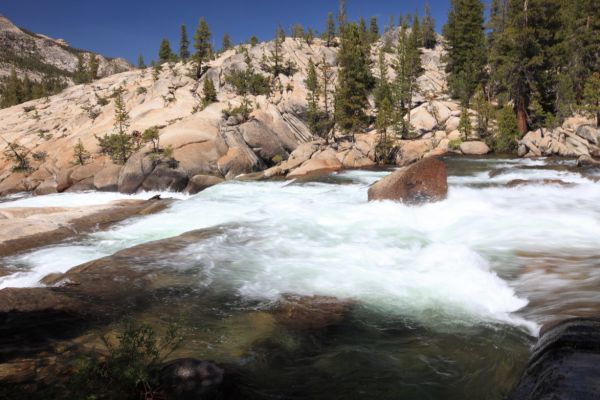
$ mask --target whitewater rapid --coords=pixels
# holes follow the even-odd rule
[[[230,182],[213,187],[195,196],[185,197],[162,213],[128,221],[107,231],[95,233],[84,239],[44,248],[2,261],[21,271],[0,279],[0,288],[37,286],[41,277],[54,272],[64,272],[74,266],[140,243],[171,237],[193,230],[231,224],[224,234],[198,243],[188,248],[182,258],[204,268],[208,277],[197,285],[217,285],[249,299],[276,300],[281,294],[322,295],[354,300],[375,311],[416,320],[425,325],[438,328],[485,323],[501,323],[523,327],[533,334],[537,334],[537,324],[522,317],[519,312],[529,301],[517,295],[511,283],[521,267],[514,256],[519,253],[594,253],[600,233],[600,186],[578,174],[543,168],[544,161],[498,160],[494,167],[517,167],[491,178],[488,170],[450,176],[448,200],[413,208],[391,202],[367,202],[367,186],[389,173],[378,171],[347,171],[321,182]],[[0,207],[31,205],[35,206],[96,204],[123,197],[113,194],[88,193],[37,197],[2,203]],[[558,179],[575,184],[569,187],[536,185],[507,188],[502,184],[514,179]]]

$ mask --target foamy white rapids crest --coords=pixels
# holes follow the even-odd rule
[[[39,279],[51,272],[63,272],[76,265],[140,243],[174,236],[197,229],[233,224],[223,235],[197,243],[186,250],[181,258],[202,266],[210,279],[197,285],[216,285],[251,299],[274,300],[284,293],[333,296],[354,300],[376,311],[411,318],[431,327],[459,324],[503,323],[521,327],[537,334],[537,325],[520,317],[518,312],[527,304],[527,299],[518,297],[509,281],[518,271],[511,261],[517,252],[590,253],[596,251],[600,228],[600,186],[576,174],[553,170],[513,168],[490,179],[487,172],[450,177],[449,198],[442,202],[413,207],[391,202],[367,202],[367,186],[388,173],[372,171],[352,171],[339,174],[340,183],[228,182],[176,203],[165,212],[128,221],[108,231],[94,234],[86,240],[46,248],[8,259],[3,262],[21,268],[21,273],[0,279],[0,287],[39,285]],[[571,187],[536,185],[508,188],[500,184],[513,179],[559,179],[576,184]],[[528,163],[500,160],[497,165],[517,167]],[[85,194],[86,201],[97,205],[100,194]],[[495,183],[499,185],[479,187],[480,183]],[[43,205],[44,197],[40,197],[37,204]]]

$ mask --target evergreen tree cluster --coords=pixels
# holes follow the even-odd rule
[[[63,90],[67,85],[64,79],[56,76],[48,75],[44,75],[39,82],[30,79],[27,73],[21,80],[18,76],[15,69],[12,69],[9,77],[0,83],[0,108],[6,108],[32,100],[41,98],[55,94]]]
[[[597,100],[593,94],[600,70],[600,9],[597,0],[564,1],[560,0],[491,0],[488,20],[484,23],[484,3],[480,0],[453,0],[444,32],[448,54],[447,67],[450,93],[466,106],[470,106],[473,96],[478,92],[482,92],[485,98],[498,104],[499,109],[505,114],[505,105],[512,107],[517,121],[518,131],[522,134],[530,129],[551,128],[578,110],[599,118]],[[507,135],[513,135],[509,129]]]

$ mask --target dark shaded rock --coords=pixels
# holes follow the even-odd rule
[[[274,314],[278,322],[287,327],[294,329],[321,329],[329,326],[336,325],[343,321],[354,305],[352,301],[341,300],[334,297],[318,296],[306,297],[308,296],[285,295],[277,304]]]
[[[522,379],[510,399],[515,400],[591,400],[600,398],[600,319],[588,319],[578,318],[565,321],[546,331],[540,339],[534,350]]]
[[[75,183],[67,189],[66,188],[65,192],[76,192],[91,191],[95,190],[94,179],[95,178],[91,177]]]
[[[382,200],[393,200],[413,205],[428,202],[432,202],[444,200],[447,195],[448,189],[446,165],[441,161],[435,158],[427,158],[408,167],[395,172],[378,181],[369,188],[368,195],[369,201]]]
[[[223,381],[224,374],[224,370],[210,362],[189,358],[172,361],[162,369],[160,379],[168,398],[179,399],[201,399],[211,395],[218,391],[219,387]]]
[[[119,192],[129,194],[135,193],[141,186],[146,178],[154,169],[154,163],[147,157],[145,157],[143,153],[139,152],[130,157],[123,167],[120,170],[118,181],[118,188]]]
[[[195,175],[189,182],[185,191],[190,194],[196,194],[210,187],[224,182],[224,179],[216,176],[208,175]]]
[[[595,145],[598,145],[600,142],[600,129],[594,127],[590,125],[582,125],[577,128],[576,132],[577,136],[582,138]]]
[[[165,164],[159,164],[148,176],[144,181],[142,185],[143,189],[147,191],[172,191],[179,192],[185,189],[189,180],[185,172],[179,168],[174,169]]]
[[[584,155],[583,155],[578,158],[577,162],[577,166],[580,167],[600,167],[600,161],[596,160],[590,156]]]

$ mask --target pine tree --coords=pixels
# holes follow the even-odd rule
[[[519,126],[518,128],[517,119],[513,110],[509,105],[505,105],[498,113],[497,122],[497,131],[494,140],[494,152],[502,154],[516,153],[518,146],[517,142],[520,137]]]
[[[32,99],[33,91],[33,85],[30,79],[28,74],[26,73],[21,85],[20,98],[20,102],[24,102],[28,101]]]
[[[385,53],[383,49],[379,51],[378,62],[378,69],[379,75],[376,86],[374,91],[375,105],[377,108],[381,107],[382,102],[387,99],[391,107],[393,101],[392,97],[392,92],[390,83],[388,79],[388,65],[386,60]]]
[[[228,33],[225,33],[223,36],[222,40],[221,51],[225,51],[229,50],[234,47],[233,46],[230,37]]]
[[[321,79],[321,85],[322,95],[324,107],[324,113],[327,119],[331,120],[330,111],[330,106],[331,90],[332,82],[334,77],[334,73],[331,65],[327,61],[324,55],[319,66]]]
[[[141,53],[138,57],[137,64],[137,68],[140,69],[145,69],[146,67],[146,66],[143,55]]]
[[[402,135],[408,135],[410,126],[404,124],[404,115],[408,116],[408,124],[410,124],[410,111],[412,107],[413,97],[418,88],[417,79],[422,74],[421,56],[418,44],[418,39],[417,34],[413,30],[408,35],[406,26],[402,26],[398,38],[398,43],[396,49],[396,58],[393,66],[396,72],[396,77],[394,85],[394,97],[396,101],[396,119],[401,125],[398,129]]]
[[[115,119],[115,129],[118,134],[125,134],[127,129],[129,126],[129,113],[127,112],[125,103],[123,97],[124,89],[119,89],[115,91],[114,101]]]
[[[171,60],[172,56],[172,53],[169,41],[168,39],[163,39],[160,46],[158,55],[159,57],[159,64],[163,64]]]
[[[422,22],[422,46],[428,49],[433,49],[437,43],[437,39],[435,31],[435,22],[431,14],[430,6],[428,2],[425,3],[425,15]]]
[[[345,27],[348,22],[347,19],[346,0],[339,0],[338,13],[337,17],[338,23],[338,32],[340,36],[343,34],[343,31]]]
[[[278,25],[276,32],[276,40],[280,41],[282,44],[285,40],[287,35],[284,29],[281,25]]]
[[[327,17],[327,21],[325,33],[325,37],[326,45],[327,47],[331,47],[334,43],[335,37],[335,29],[336,29],[334,20],[333,13],[329,12]]]
[[[313,29],[309,27],[305,35],[305,39],[306,43],[310,46],[313,42],[315,37]]]
[[[418,13],[416,12],[413,17],[413,19],[411,27],[411,34],[416,38],[418,45],[418,47],[421,47],[423,42],[421,26],[420,25],[420,19]]]
[[[182,61],[187,61],[190,57],[189,46],[189,42],[187,33],[187,29],[185,24],[180,25],[180,43],[179,56]]]
[[[311,58],[309,61],[305,83],[307,90],[307,113],[308,125],[312,132],[319,135],[321,134],[320,130],[321,114],[319,107],[320,95],[320,86],[315,65]]]
[[[463,135],[463,140],[468,140],[471,135],[472,127],[470,116],[468,108],[464,107],[463,107],[460,115],[460,119],[458,128],[459,132]]]
[[[370,40],[371,43],[374,43],[380,38],[377,17],[373,16],[372,16],[370,20],[369,28]]]
[[[258,36],[252,35],[249,41],[249,42],[252,47],[256,46],[259,42],[259,41],[257,37]]]
[[[294,24],[292,27],[292,37],[295,39],[300,39],[304,38],[305,34],[304,27],[300,24]]]
[[[546,119],[555,112],[557,80],[555,57],[560,45],[559,35],[555,34],[561,30],[560,11],[560,0],[509,0],[506,23],[502,34],[495,38],[494,65],[500,84],[514,104],[520,133],[525,133],[531,127],[546,125]]]
[[[335,116],[336,124],[342,132],[353,134],[366,126],[368,119],[365,111],[368,107],[368,95],[373,82],[369,67],[369,62],[364,51],[359,29],[356,24],[348,24],[343,28],[338,59],[339,68],[335,104]]]
[[[96,136],[100,146],[102,153],[109,155],[113,162],[120,164],[125,164],[136,148],[136,138],[132,135],[128,134],[127,130],[129,126],[129,114],[126,109],[125,103],[123,97],[124,90],[120,88],[114,92],[114,108],[115,112],[114,133],[109,135],[105,135],[101,137]]]
[[[99,70],[99,62],[97,57],[96,54],[92,53],[89,55],[88,64],[88,74],[90,81],[92,81],[98,79],[99,75],[98,76]]]
[[[217,101],[217,93],[213,82],[211,78],[206,77],[204,80],[203,91],[203,97],[202,101],[204,107]]]
[[[583,108],[586,112],[592,115],[595,115],[597,128],[600,128],[600,73],[596,72],[589,77],[586,82],[584,87],[583,100],[584,107]]]
[[[2,100],[1,104],[2,108],[10,107],[16,105],[20,103],[21,91],[21,83],[17,75],[15,68],[11,68],[11,73],[7,81],[4,85],[2,92]]]
[[[204,18],[201,18],[200,20],[194,36],[194,47],[196,50],[195,57],[195,61],[197,65],[196,76],[199,80],[204,72],[203,68],[203,64],[209,60],[212,54],[211,38],[212,36],[209,28]]]
[[[597,0],[579,0],[575,1],[565,1],[560,4],[561,10],[561,28],[557,33],[561,42],[558,48],[559,65],[564,73],[568,73],[573,83],[575,96],[578,101],[582,99],[585,83],[589,76],[595,72],[600,72],[600,26],[600,5]]]
[[[394,122],[392,105],[388,98],[384,98],[377,110],[376,123],[375,123],[377,131],[379,134],[379,139],[375,149],[375,155],[376,161],[380,164],[387,164],[392,162],[394,151],[394,144],[392,138],[389,138],[388,131]]]
[[[486,63],[486,55],[483,14],[484,8],[480,0],[452,0],[451,8],[448,14],[448,21],[444,28],[444,35],[446,40],[447,60],[446,72],[448,73],[448,86],[453,97],[460,99],[464,107],[468,107],[471,98],[477,86],[484,81],[484,67]]]
[[[78,60],[76,70],[73,78],[76,84],[80,84],[89,82],[89,78],[88,71],[86,67],[84,59],[82,54],[78,54],[77,58]]]
[[[73,162],[71,162],[75,165],[85,165],[85,164],[89,158],[90,159],[91,155],[85,148],[80,138],[74,147],[73,148]]]

